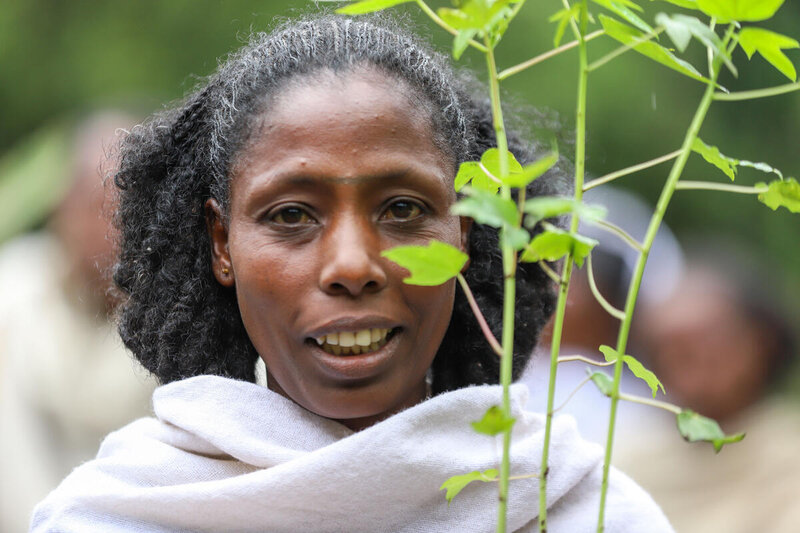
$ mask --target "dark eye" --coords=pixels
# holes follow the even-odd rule
[[[314,219],[302,208],[295,206],[290,206],[279,210],[270,217],[271,221],[278,224],[295,225],[309,224],[314,222]]]
[[[422,209],[417,203],[407,200],[399,200],[392,203],[386,210],[382,216],[382,219],[387,220],[410,220],[422,215]]]

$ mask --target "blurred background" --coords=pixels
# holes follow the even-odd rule
[[[89,238],[64,225],[65,213],[90,213],[100,225],[112,207],[103,198],[81,206],[70,200],[83,172],[99,177],[100,155],[114,144],[114,129],[128,127],[186,94],[252,31],[269,30],[278,18],[315,9],[313,2],[266,0],[141,0],[134,2],[7,0],[0,5],[0,251],[5,250],[6,269],[0,263],[0,299],[19,302],[34,299],[17,290],[17,300],[6,298],[33,261],[7,252],[21,249],[18,243],[47,234],[65,248]],[[733,287],[769,285],[770,303],[787,329],[796,333],[800,318],[800,217],[782,208],[773,212],[750,195],[678,190],[664,219],[680,245],[687,247],[686,264],[694,265],[697,249],[721,250],[719,256],[741,258],[748,266],[729,282]],[[704,87],[631,51],[591,74],[589,82],[587,168],[594,177],[666,154],[679,147]],[[800,91],[748,102],[715,102],[700,133],[702,139],[733,158],[767,162],[788,176],[800,177]],[[512,99],[538,107],[561,139],[569,139],[574,121],[576,54],[573,50],[507,79],[502,85]],[[555,26],[546,19],[562,7],[559,0],[530,1],[510,27],[496,54],[501,70],[552,48]],[[91,249],[67,253],[69,264],[85,263],[84,283],[96,296],[66,295],[81,302],[86,315],[105,322],[114,302],[101,301],[108,281],[90,280],[111,250]],[[740,49],[733,56],[740,73],[738,80],[725,71],[719,82],[733,92],[771,86],[789,82],[758,55],[749,61]],[[648,316],[637,321],[641,347],[655,365],[673,333],[656,332],[672,301],[692,307],[676,294],[654,300]],[[5,384],[30,380],[26,394],[49,378],[48,387],[72,390],[52,377],[11,378],[15,368],[40,364],[28,352],[12,357],[8,342],[12,325],[0,323],[0,376]],[[617,180],[614,187],[638,196],[645,207],[654,205],[669,169],[669,163]],[[790,401],[800,397],[800,374],[789,353],[778,377],[764,378],[770,396]],[[13,479],[4,466],[0,513],[0,532],[23,530],[25,518],[11,521],[12,507],[25,508],[27,500],[13,505],[6,495],[20,492],[21,478]],[[76,462],[93,456],[100,439],[95,437],[55,466],[29,499],[37,499]],[[774,19],[758,25],[800,39],[800,3],[788,1]],[[395,9],[418,21],[419,30],[444,52],[450,51],[451,37],[419,14],[414,5]],[[728,182],[728,178],[694,154],[683,179]],[[91,429],[99,435],[148,410],[144,400],[134,405],[119,405],[119,418],[109,417],[105,426]],[[152,386],[129,359],[116,356],[131,373],[131,397],[145,397]],[[32,409],[51,424],[61,396],[35,401]],[[70,438],[51,429],[34,429],[38,439],[63,450]],[[590,60],[618,47],[605,36],[590,43]],[[737,184],[752,184],[772,178],[750,168],[740,168]],[[485,79],[483,57],[469,50],[458,64],[474,68]],[[668,3],[642,1],[647,22],[660,10],[681,11]],[[705,64],[705,50],[692,41],[687,56],[702,71]],[[692,286],[687,278],[697,270],[689,267],[686,273],[674,273],[673,286]],[[13,386],[4,385],[3,409],[10,405]],[[800,68],[800,50],[787,50],[790,60]],[[17,314],[20,308],[7,303],[3,318]],[[688,393],[678,399],[704,405],[702,400]],[[56,268],[63,263],[51,255],[41,260]],[[1,423],[33,413],[9,415],[4,409]],[[699,337],[709,337],[713,322],[702,326]],[[433,8],[449,5],[447,1],[430,1]],[[720,338],[729,338],[734,330],[721,330]],[[110,234],[107,226],[101,226],[100,239]],[[730,328],[734,318],[716,321]],[[569,142],[561,144],[561,152],[570,153]],[[684,390],[676,377],[675,390]],[[637,464],[653,462],[645,456]],[[717,261],[717,272],[727,270]]]

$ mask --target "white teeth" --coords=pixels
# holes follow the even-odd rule
[[[370,331],[370,339],[371,343],[375,343],[385,336],[384,332],[383,334],[383,329],[377,328],[372,328]]]
[[[325,336],[326,343],[333,345],[338,345],[339,343],[339,333],[332,333]]]
[[[355,343],[355,334],[352,332],[339,332],[339,345],[343,347],[352,347]]]
[[[324,335],[323,337],[315,338],[315,341],[319,344],[317,345],[321,345],[325,342],[326,338]]]

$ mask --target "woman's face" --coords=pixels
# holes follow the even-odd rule
[[[406,92],[381,74],[366,72],[310,79],[290,85],[273,100],[232,171],[229,224],[221,223],[219,206],[211,199],[207,205],[215,275],[221,284],[235,288],[241,316],[249,337],[268,368],[270,388],[317,414],[340,421],[357,430],[425,399],[425,377],[450,322],[454,297],[454,281],[433,288],[403,284],[406,270],[380,256],[382,251],[400,245],[423,245],[435,238],[463,249],[467,225],[448,211],[456,197],[452,186],[454,162],[434,145],[429,116],[405,96]]]

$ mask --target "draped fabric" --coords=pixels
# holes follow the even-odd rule
[[[439,486],[452,475],[498,467],[501,440],[475,433],[468,423],[480,418],[488,407],[501,403],[500,386],[469,387],[437,396],[359,432],[316,415],[262,386],[214,376],[200,376],[162,386],[153,395],[155,418],[141,419],[106,437],[96,459],[77,468],[35,511],[31,531],[87,532],[182,531],[301,532],[491,532],[496,526],[497,483],[472,482],[448,505]],[[595,531],[602,465],[602,448],[581,440],[570,417],[557,417],[553,423],[548,481],[548,529],[551,533]],[[647,494],[621,473],[612,471],[607,513],[606,532],[672,532],[663,514]],[[544,431],[544,416],[523,411],[528,389],[521,385],[512,386],[513,415],[516,419],[512,443],[512,476],[539,473]],[[508,508],[509,531],[538,532],[538,478],[511,480]]]

